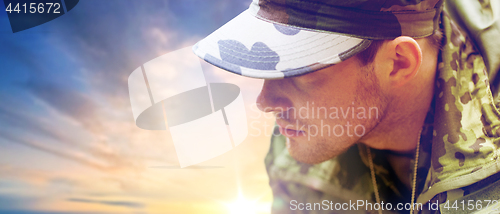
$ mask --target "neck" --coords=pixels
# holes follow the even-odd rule
[[[387,104],[393,108],[386,108],[387,115],[380,121],[379,125],[364,137],[361,142],[372,148],[391,151],[386,157],[401,182],[409,189],[411,189],[411,184],[410,175],[412,171],[412,161],[415,156],[415,149],[420,138],[421,131],[423,126],[433,98],[434,87],[434,78],[430,78],[429,84],[421,86],[421,92],[410,97],[417,97],[420,99],[395,99],[401,102]]]
[[[370,147],[381,150],[389,150],[398,153],[412,153],[416,147],[420,132],[424,124],[425,118],[430,107],[430,103],[427,107],[408,114],[404,117],[396,119],[397,123],[390,123],[386,125],[380,124],[374,130],[363,137],[362,142]]]
[[[411,181],[410,176],[412,172],[413,166],[412,164],[415,156],[415,150],[419,140],[420,140],[420,136],[430,104],[427,108],[422,108],[423,110],[409,115],[408,117],[401,121],[406,121],[406,123],[395,124],[391,125],[392,129],[384,129],[378,132],[372,133],[372,138],[362,142],[373,148],[391,151],[387,153],[386,157],[397,177],[404,185],[409,190],[411,190]]]

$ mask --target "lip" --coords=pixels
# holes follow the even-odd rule
[[[280,133],[286,137],[293,138],[298,137],[302,137],[306,135],[306,133],[305,131],[292,129],[290,129],[294,127],[291,125],[286,125],[280,121],[277,121],[277,126],[278,124]],[[284,128],[286,127],[292,127],[290,128]]]

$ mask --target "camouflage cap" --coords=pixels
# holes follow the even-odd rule
[[[443,0],[313,0],[253,0],[249,8],[204,39],[198,42],[193,48],[194,53],[211,64],[240,75],[257,78],[274,79],[297,76],[318,70],[345,60],[364,50],[370,45],[372,40],[391,39],[401,36],[407,36],[418,38],[429,36],[438,28],[439,17],[441,13]]]

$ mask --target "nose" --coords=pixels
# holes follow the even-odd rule
[[[292,105],[291,101],[286,93],[284,93],[287,89],[286,80],[265,80],[261,91],[259,95],[256,100],[257,106],[260,110],[267,113],[271,112],[276,114],[281,113],[288,110]]]

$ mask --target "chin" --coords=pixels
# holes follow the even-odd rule
[[[287,138],[287,148],[289,153],[291,157],[300,162],[308,164],[318,164],[333,158],[338,155],[347,150],[349,147],[344,148],[332,147],[336,144],[330,141],[320,140],[314,141],[314,140],[303,142],[298,141],[293,139]]]
[[[302,163],[311,164],[317,164],[321,163],[330,159],[331,158],[321,159],[320,159],[306,155],[305,155],[290,153],[291,156],[297,161]]]

